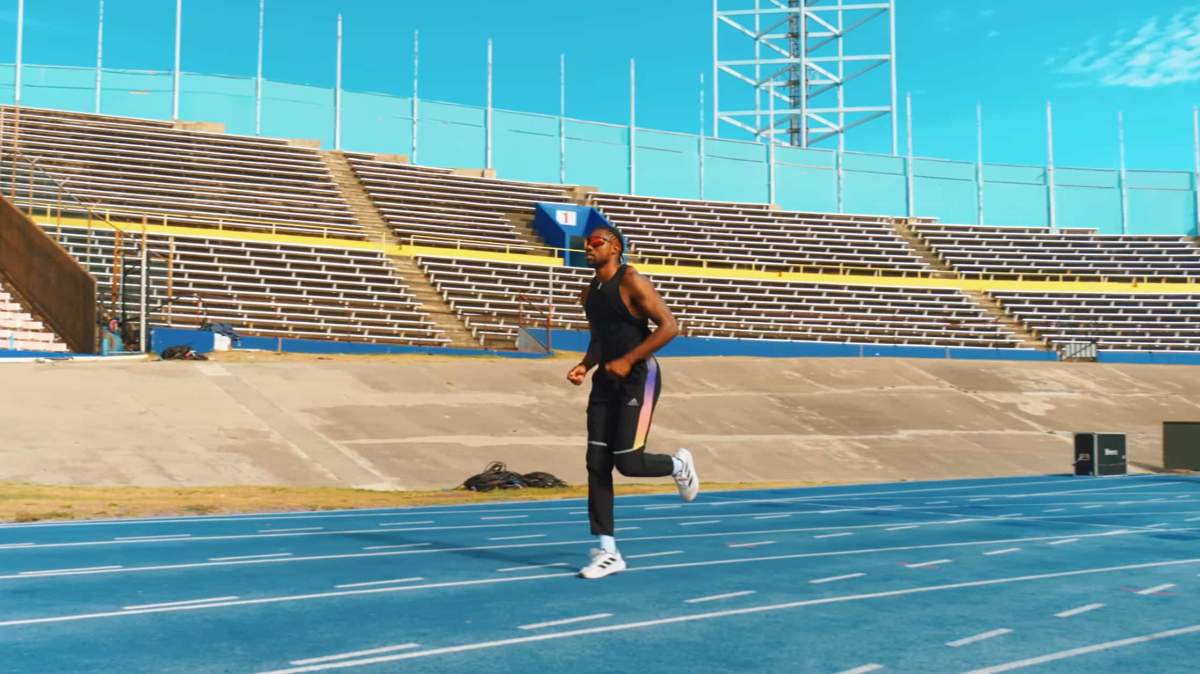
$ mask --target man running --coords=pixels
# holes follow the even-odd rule
[[[597,365],[587,406],[587,434],[588,506],[591,534],[599,536],[599,548],[591,551],[591,561],[579,571],[582,578],[597,579],[626,569],[626,564],[615,545],[613,516],[613,466],[624,476],[641,477],[673,476],[683,501],[693,501],[700,486],[691,452],[680,447],[674,455],[649,454],[644,451],[653,411],[662,387],[658,364],[652,355],[679,332],[674,317],[646,277],[624,263],[624,239],[617,229],[603,225],[592,230],[585,239],[587,265],[595,269],[595,276],[580,298],[589,322],[591,336],[584,360],[570,370],[567,377],[572,384],[581,385],[588,370]],[[651,333],[647,319],[652,320],[658,328]]]

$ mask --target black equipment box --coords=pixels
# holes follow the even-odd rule
[[[1163,422],[1163,467],[1169,469],[1200,470],[1200,422]]]
[[[1121,475],[1126,474],[1126,438],[1124,434],[1108,433],[1076,433],[1074,440],[1074,475],[1100,476]]]

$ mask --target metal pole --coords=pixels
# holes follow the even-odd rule
[[[1195,205],[1194,212],[1194,220],[1197,228],[1196,235],[1200,237],[1200,108],[1194,104],[1192,112],[1193,148],[1194,171],[1193,178],[1193,188]]]
[[[705,102],[704,97],[705,91],[704,72],[699,73],[699,122],[698,145],[698,180],[699,198],[704,199],[705,157]]]
[[[630,58],[629,69],[630,107],[629,112],[629,194],[634,194],[636,190],[636,83],[635,60]]]
[[[771,82],[768,91],[768,123],[767,146],[768,176],[768,204],[775,204],[775,146],[774,135],[775,121],[774,82]]]
[[[1123,112],[1118,110],[1117,117],[1118,135],[1119,171],[1118,175],[1121,216],[1121,234],[1128,234],[1128,204],[1127,179],[1125,161],[1125,153],[1123,119]]]
[[[342,82],[342,43],[343,37],[342,16],[339,12],[337,16],[336,43],[335,78],[334,123],[334,150],[341,150],[341,116]]]
[[[485,169],[492,169],[493,111],[492,103],[493,83],[493,43],[490,38],[487,42],[486,92],[485,123]]]
[[[99,0],[97,50],[95,76],[94,111],[97,115],[101,112],[102,72],[104,7],[104,0]]]
[[[890,63],[891,109],[891,119],[892,153],[894,157],[897,153],[898,143],[896,112],[896,95],[897,87],[895,41],[895,15],[894,0],[889,0],[888,6],[889,24],[889,45],[891,54]]]
[[[566,135],[565,126],[566,112],[565,108],[566,98],[566,85],[565,54],[560,54],[560,107],[559,130],[559,153],[560,183],[566,183]]]
[[[265,0],[260,0],[259,4],[258,25],[257,50],[257,62],[255,86],[255,135],[261,135],[261,128],[262,91],[263,77],[263,53],[264,31]]]
[[[139,315],[139,344],[142,351],[148,351],[148,346],[146,341],[147,331],[147,314],[148,272],[148,243],[145,223],[143,221],[141,243],[141,261]]]
[[[1054,176],[1053,153],[1052,118],[1052,109],[1051,104],[1048,100],[1045,107],[1046,120],[1047,158],[1046,177],[1048,201],[1048,221],[1050,229],[1056,229],[1056,218]]]
[[[908,217],[913,217],[915,212],[914,201],[913,156],[912,120],[911,103],[911,93],[906,92],[905,99],[906,131],[906,157],[905,166],[906,188],[906,210]]]
[[[419,67],[419,31],[414,30],[413,47],[413,75],[412,98],[412,108],[411,115],[412,119],[411,136],[411,163],[418,163],[418,139],[419,109],[418,101]]]
[[[981,103],[977,102],[976,111],[976,130],[977,150],[976,173],[977,209],[977,224],[983,225],[985,218],[984,203],[984,175],[983,152],[982,109]]]
[[[180,70],[181,28],[182,0],[176,0],[175,29],[174,56],[173,81],[172,88],[172,120],[179,120]]]
[[[837,212],[842,214],[844,211],[844,153],[840,151],[835,153],[835,196]]]
[[[23,22],[24,0],[18,0],[17,25],[15,66],[14,97],[14,105],[19,108],[21,104],[21,85],[22,63],[23,29]]]
[[[719,138],[719,116],[718,61],[718,0],[712,0],[712,76],[713,98],[713,109],[712,134],[714,138]]]
[[[755,0],[754,5],[754,31],[755,35],[754,52],[755,67],[754,72],[755,89],[754,94],[755,102],[754,109],[755,113],[754,128],[757,130],[762,128],[761,111],[761,66],[759,62],[761,57],[761,39],[759,35],[761,31],[761,19],[760,15],[761,7],[760,0]],[[761,139],[756,137],[756,141]]]
[[[799,131],[799,147],[808,148],[807,92],[808,86],[807,59],[807,15],[804,10],[808,0],[801,0],[799,16],[799,47],[797,56],[801,59],[798,96],[792,96],[789,85],[789,107],[794,109],[797,105],[797,97],[800,110]],[[789,143],[796,146],[795,138],[789,138]],[[791,132],[796,128],[794,124],[789,124]],[[789,70],[789,81],[791,76]]]

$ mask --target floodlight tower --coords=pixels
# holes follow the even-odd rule
[[[737,128],[758,140],[767,139],[799,147],[809,147],[834,138],[838,149],[843,150],[846,131],[881,117],[890,117],[891,151],[897,153],[894,0],[713,0],[713,135],[719,137],[726,126]],[[763,96],[775,102],[774,122],[768,121]]]

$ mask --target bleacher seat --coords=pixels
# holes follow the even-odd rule
[[[1033,332],[1055,346],[1071,343],[1094,343],[1099,349],[1194,351],[1200,349],[1200,294],[1149,294],[993,292],[994,297]]]

